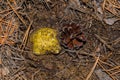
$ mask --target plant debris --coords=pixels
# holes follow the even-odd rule
[[[83,46],[86,42],[85,36],[84,35],[80,28],[81,28],[80,25],[78,25],[74,23],[69,23],[71,24],[67,23],[69,24],[63,24],[60,37],[61,37],[61,43],[64,48],[72,50],[79,50],[82,46],[83,48]]]
[[[106,80],[120,80],[120,0],[0,0],[0,79],[3,80],[60,80]],[[32,43],[28,40],[31,35],[32,37]],[[46,27],[45,30],[41,31],[42,27]],[[48,45],[46,50],[44,44],[47,46],[50,41],[49,47]],[[37,34],[39,34],[39,30],[41,34],[36,38]],[[46,33],[47,37],[43,35]],[[41,54],[48,54],[46,55],[39,55]],[[33,41],[39,42],[37,43]],[[37,48],[33,47],[37,46]],[[37,55],[34,54],[37,53]]]

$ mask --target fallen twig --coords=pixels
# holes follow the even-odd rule
[[[93,66],[90,72],[87,76],[85,80],[89,80],[89,79],[91,76],[96,67],[99,60],[99,55],[96,59],[96,61]]]
[[[18,17],[25,26],[27,27],[26,23],[25,22],[18,13],[14,7],[10,4],[9,0],[7,0],[8,4],[10,7]]]
[[[96,34],[95,33],[95,37],[100,40],[103,44],[105,44],[107,48],[108,48],[112,51],[114,51],[114,48],[113,48],[109,45],[105,42],[107,41],[104,41],[101,37]]]
[[[120,66],[115,66],[117,67],[114,67],[110,69],[106,70],[108,71],[111,71],[116,69],[120,69]]]
[[[110,76],[113,80],[118,80],[116,79],[104,68],[100,62],[98,62],[99,66]]]
[[[34,80],[34,76],[39,72],[40,72],[40,69],[36,71],[32,76],[32,80]],[[41,78],[40,80],[42,80]]]
[[[22,52],[25,47],[28,37],[29,32],[32,24],[34,22],[32,21],[31,21],[29,26],[28,27],[28,28],[25,33],[22,43],[20,47],[22,50]]]

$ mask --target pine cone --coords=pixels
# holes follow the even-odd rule
[[[61,45],[65,48],[71,50],[79,50],[82,46],[83,48],[83,46],[86,42],[85,36],[84,35],[80,28],[80,26],[74,23],[70,23],[72,24],[63,24],[61,31],[60,40],[61,38]]]

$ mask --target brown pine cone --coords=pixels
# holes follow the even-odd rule
[[[61,41],[61,45],[66,49],[73,50],[79,50],[82,46],[83,48],[83,46],[86,42],[85,36],[84,35],[82,31],[81,30],[80,26],[74,23],[69,23],[71,24],[63,24],[61,31],[60,37]]]

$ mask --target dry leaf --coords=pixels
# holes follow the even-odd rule
[[[109,25],[113,25],[116,21],[120,20],[120,19],[116,18],[107,18],[109,19],[104,19],[105,23]]]

